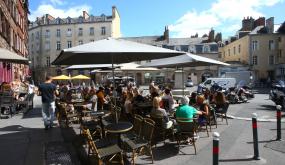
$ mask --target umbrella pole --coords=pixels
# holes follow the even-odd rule
[[[113,87],[114,89],[113,94],[116,92],[115,91],[115,78],[114,71],[114,67],[113,54],[112,56],[112,71],[113,83]],[[118,123],[118,116],[116,108],[116,97],[115,99],[114,95],[113,96],[114,100],[114,107],[115,115],[116,123]]]
[[[183,96],[185,96],[185,92],[184,87],[185,87],[184,76],[184,70],[182,66],[182,84],[183,84],[182,88],[183,92]]]

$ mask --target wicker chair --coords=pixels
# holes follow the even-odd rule
[[[127,132],[129,133],[123,134],[121,136],[121,140],[124,142],[130,140],[134,140],[136,138],[140,137],[142,129],[143,121],[144,120],[142,116],[138,115],[135,114],[134,116],[134,120],[132,132]]]
[[[193,145],[195,152],[195,156],[196,154],[196,143],[195,145],[196,140],[195,138],[197,126],[196,125],[196,118],[190,119],[192,118],[176,118],[177,123],[179,128],[178,127],[177,134],[177,143],[179,147],[179,151],[180,149],[181,141],[189,138],[190,139],[190,143]]]
[[[63,121],[64,119],[66,127],[69,127],[70,124],[73,123],[79,122],[79,115],[77,114],[75,114],[67,112],[66,107],[66,103],[60,103],[59,105],[60,121]]]
[[[140,155],[141,155],[143,150],[145,149],[149,152],[150,156],[151,154],[152,164],[154,160],[153,158],[152,147],[151,141],[152,143],[152,137],[155,125],[155,122],[152,120],[148,118],[145,118],[141,134],[139,138],[134,138],[136,139],[130,140],[125,142],[130,149],[131,147],[132,153],[132,164],[135,164],[135,159]]]
[[[229,103],[226,103],[223,107],[215,110],[217,117],[221,117],[223,122],[224,117],[226,121],[226,123],[228,126],[227,113],[229,107]]]
[[[83,134],[86,135],[87,139],[88,149],[88,156],[94,155],[98,160],[98,164],[101,165],[103,165],[104,162],[109,163],[111,163],[116,156],[120,157],[120,164],[124,165],[123,157],[122,152],[122,151],[117,144],[114,144],[106,146],[102,146],[101,148],[97,148],[97,146],[95,142],[93,141],[92,136],[89,130],[87,129],[85,130],[83,130]]]

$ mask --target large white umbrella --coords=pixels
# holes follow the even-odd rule
[[[115,64],[131,62],[135,61],[148,60],[170,57],[179,55],[183,54],[183,52],[167,49],[149,45],[139,43],[125,40],[121,39],[108,38],[108,39],[101,40],[81,45],[66,49],[62,50],[59,56],[54,60],[52,64],[57,65],[71,65],[94,64]]]
[[[152,61],[141,66],[142,67],[153,67],[162,68],[181,67],[191,67],[200,66],[219,65],[226,65],[226,66],[231,65],[217,60],[216,60],[189,53],[186,53],[186,54],[178,56],[153,60]]]
[[[167,49],[149,45],[139,43],[125,40],[119,39],[108,38],[108,39],[101,40],[77,46],[67,49],[62,50],[59,56],[53,61],[52,65],[60,65],[97,64],[106,64],[111,63],[113,68],[113,64],[125,63],[129,62],[154,59],[170,57],[179,55],[183,54],[183,52]],[[113,81],[114,79],[114,71],[113,73]]]
[[[0,61],[3,62],[8,62],[17,63],[24,64],[28,64],[28,59],[17,54],[9,50],[2,48],[0,48]]]
[[[200,56],[189,53],[186,53],[186,54],[178,56],[166,58],[161,59],[153,60],[151,62],[141,66],[142,67],[150,67],[165,68],[178,67],[182,67],[182,81],[184,84],[184,80],[183,67],[190,67],[201,66],[220,65],[226,65],[226,66],[231,65],[217,60],[216,60]],[[183,96],[184,94],[184,87],[182,87],[183,91]]]

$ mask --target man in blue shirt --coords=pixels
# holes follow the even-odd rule
[[[52,78],[51,76],[47,76],[45,82],[39,85],[39,93],[38,93],[42,98],[42,116],[44,121],[44,125],[46,130],[50,127],[51,128],[53,124],[55,109],[55,95],[58,95],[59,93],[57,89],[56,90],[56,85],[52,83]]]

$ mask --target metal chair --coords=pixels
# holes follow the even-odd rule
[[[197,118],[176,118],[177,124],[178,124],[177,137],[177,143],[179,147],[179,151],[182,139],[183,138],[187,140],[190,139],[190,144],[192,144],[194,148],[195,152],[195,156],[197,152],[196,149],[196,143],[195,145],[196,140],[195,138],[197,127],[196,122]]]
[[[154,162],[152,150],[152,138],[155,125],[155,122],[152,120],[148,118],[144,118],[144,122],[142,130],[140,137],[133,140],[130,140],[125,142],[130,149],[131,147],[132,153],[132,159],[131,157],[132,163],[134,165],[135,163],[135,159],[143,153],[141,152],[145,149],[148,151],[151,157],[152,161],[152,163]]]

